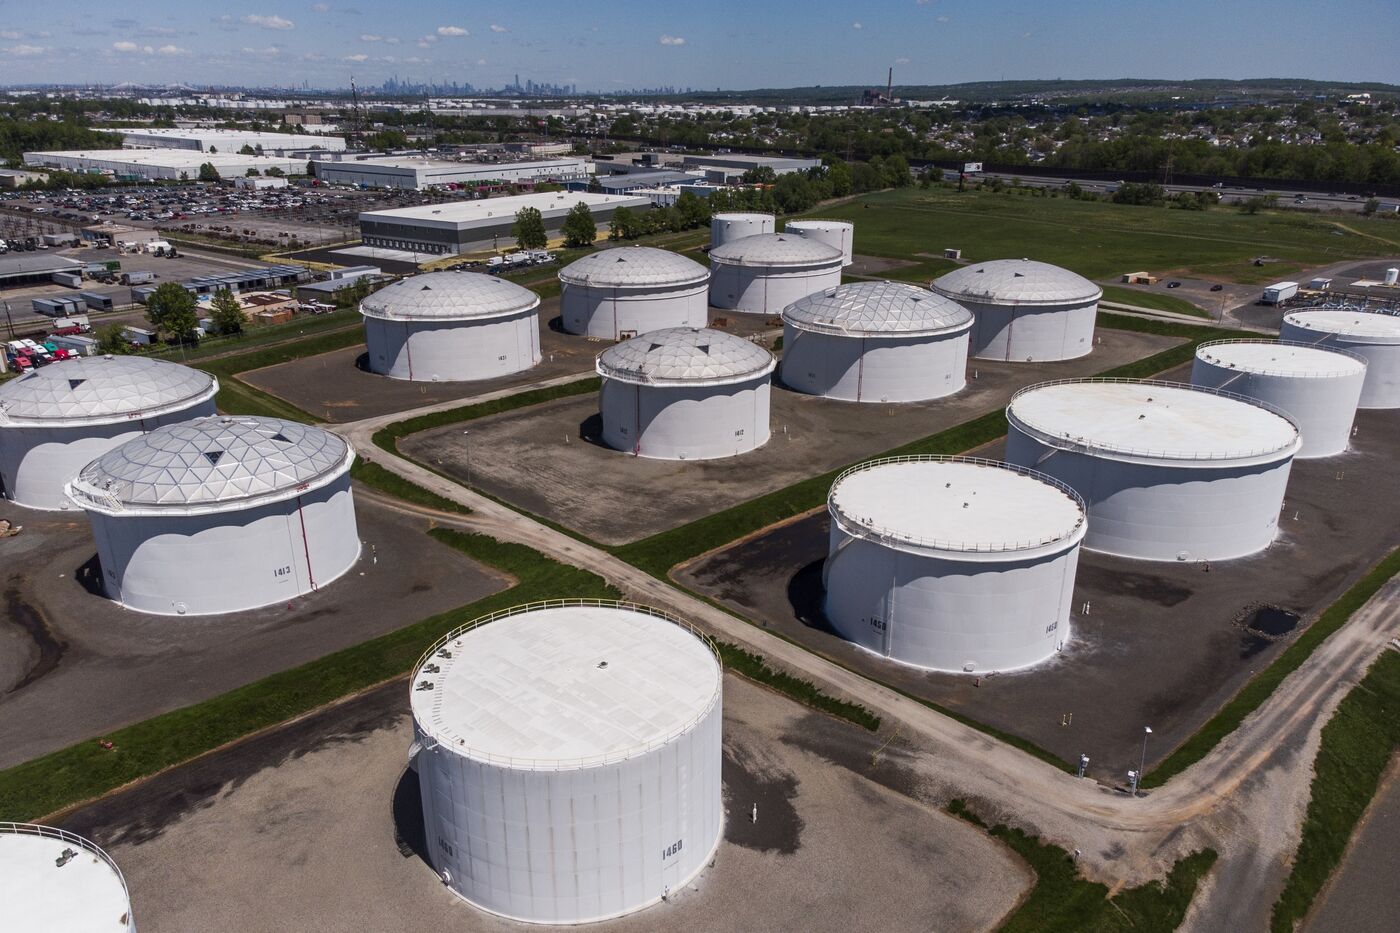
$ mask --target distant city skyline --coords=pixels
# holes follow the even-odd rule
[[[1210,78],[1287,77],[1340,81],[1400,82],[1400,65],[1382,50],[1400,45],[1400,19],[1390,4],[1373,0],[1238,0],[1229,4],[1182,0],[1177,3],[1003,0],[878,0],[864,5],[817,0],[746,4],[725,0],[699,6],[662,1],[636,11],[545,0],[523,7],[474,7],[406,0],[386,6],[362,0],[315,2],[247,1],[244,6],[214,8],[167,0],[127,4],[81,0],[56,6],[0,0],[0,72],[8,83],[175,83],[289,87],[345,87],[353,74],[358,84],[379,85],[386,80],[499,88],[511,85],[517,72],[543,84],[607,92],[636,87],[692,87],[705,90],[820,85],[879,85],[892,65],[896,84],[943,84],[1005,79]]]

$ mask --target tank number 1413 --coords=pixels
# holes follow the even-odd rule
[[[292,568],[290,565],[279,567],[274,569],[274,577],[279,578],[291,575],[292,573]]]

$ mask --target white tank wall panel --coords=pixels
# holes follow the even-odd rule
[[[967,329],[958,333],[884,337],[845,336],[801,330],[785,322],[781,379],[795,391],[835,399],[860,402],[906,402],[941,398],[965,388],[969,338]]]
[[[708,322],[708,288],[705,282],[668,287],[652,286],[645,289],[630,289],[581,285],[564,282],[561,291],[561,316],[563,329],[569,333],[610,340],[619,340],[649,331],[671,327],[705,327]]]
[[[1286,313],[1281,325],[1280,340],[1349,351],[1367,359],[1367,370],[1358,406],[1362,409],[1387,409],[1400,408],[1400,318],[1364,312],[1322,311]],[[1392,324],[1390,333],[1382,333],[1374,327],[1370,333],[1350,333],[1329,329],[1317,322],[1303,327],[1300,321],[1327,321],[1334,318],[1339,327],[1352,318],[1367,319],[1388,317],[1384,324]]]
[[[851,223],[839,221],[802,220],[786,222],[783,232],[793,232],[800,236],[822,242],[839,249],[843,256],[843,265],[848,266],[853,263],[853,249],[854,227]]]
[[[117,423],[84,425],[72,427],[12,425],[0,430],[0,477],[7,497],[22,505],[36,509],[57,510],[75,508],[64,492],[64,485],[90,462],[123,443],[160,426],[215,414],[215,403],[211,396],[184,409]]]
[[[710,304],[717,308],[757,314],[778,314],[790,304],[808,295],[841,285],[841,266],[838,261],[823,266],[773,267],[746,266],[716,263],[713,267],[710,285]]]
[[[1098,302],[1094,300],[1071,306],[1048,306],[985,304],[958,298],[974,315],[970,354],[978,359],[1016,362],[1069,360],[1087,355],[1092,349]]]
[[[775,232],[775,216],[770,214],[734,212],[716,214],[711,217],[711,247],[719,246],[736,239],[749,236]]]
[[[107,597],[135,610],[160,614],[212,614],[252,609],[285,601],[327,585],[353,567],[360,552],[349,474],[297,497],[239,510],[211,511],[201,514],[109,515],[89,510]]]
[[[523,770],[469,758],[439,744],[417,758],[429,852],[435,869],[448,872],[450,888],[477,907],[514,919],[543,923],[580,923],[622,915],[657,902],[667,890],[679,890],[707,865],[720,842],[723,818],[722,784],[721,705],[717,703],[692,729],[651,751],[610,765],[562,770]]]
[[[1365,366],[1357,365],[1352,371],[1329,375],[1289,375],[1280,373],[1252,372],[1226,365],[1222,360],[1205,357],[1203,346],[1194,360],[1191,378],[1192,385],[1221,389],[1270,404],[1288,414],[1299,428],[1302,446],[1296,456],[1300,458],[1328,457],[1344,452],[1347,448],[1366,373]],[[1352,358],[1333,353],[1342,364],[1352,362]]]
[[[705,386],[662,385],[650,386],[604,378],[600,395],[603,440],[610,447],[649,458],[680,460],[714,459],[738,455],[765,445],[770,437],[770,381],[767,372],[760,377],[730,384]]]
[[[417,381],[473,381],[499,377],[526,370],[538,364],[541,358],[538,313],[533,309],[516,314],[473,321],[390,320],[365,316],[365,327],[370,371],[398,379]]]
[[[1221,560],[1245,556],[1265,549],[1274,540],[1292,462],[1291,449],[1270,462],[1249,465],[1140,463],[1055,448],[1020,430],[1013,421],[1008,431],[1006,460],[1050,475],[1076,490],[1085,500],[1089,518],[1085,548],[1126,557],[1153,560]]]

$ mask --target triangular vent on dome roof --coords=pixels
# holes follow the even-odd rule
[[[615,261],[619,263],[624,263],[627,261],[625,257],[618,257]]]
[[[1019,278],[1025,276],[1021,273],[1017,272],[1013,273],[1014,277]]]
[[[425,284],[423,285],[422,285],[420,290],[426,291],[431,290],[430,286],[426,284]]]
[[[982,268],[978,268],[980,269],[975,270],[976,274],[981,274],[985,272],[985,269]]]
[[[68,383],[71,391],[76,389],[87,381],[86,379],[69,379]]]
[[[708,356],[710,353],[711,345],[707,344],[697,345],[697,349]]]
[[[651,352],[657,349],[661,348],[662,344],[656,343],[651,343],[648,348],[648,352]]]
[[[224,451],[220,450],[204,452],[205,457],[212,466],[216,466],[219,462],[224,454]]]
[[[270,439],[281,443],[289,443],[291,442],[283,433],[279,432],[273,435],[272,435]]]

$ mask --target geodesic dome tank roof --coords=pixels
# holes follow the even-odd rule
[[[236,508],[287,498],[324,485],[348,470],[355,455],[345,440],[323,429],[281,419],[244,416],[212,416],[164,426],[117,447],[85,466],[71,486],[83,506],[118,513],[134,509],[232,506]]]
[[[783,310],[783,319],[799,329],[833,334],[866,335],[924,335],[965,330],[971,327],[974,317],[969,310],[949,299],[912,284],[885,281],[848,283],[804,297]]]
[[[1012,259],[970,264],[950,272],[934,281],[930,286],[934,291],[954,300],[965,300],[988,304],[1065,304],[1098,299],[1103,294],[1100,287],[1082,276],[1055,265],[1026,259]]]
[[[530,310],[540,303],[539,295],[508,280],[482,273],[442,271],[411,276],[388,286],[363,300],[360,310],[364,316],[392,320],[459,321],[509,316]]]
[[[692,385],[723,384],[747,380],[772,372],[776,364],[773,356],[763,347],[732,334],[710,329],[690,328],[668,328],[643,334],[609,348],[599,355],[596,368],[601,376],[622,381],[643,384],[669,384]]]
[[[670,286],[704,282],[710,274],[704,266],[679,254],[658,248],[638,246],[627,246],[602,250],[581,258],[559,272],[560,281],[567,284],[600,287],[617,287]]]
[[[187,407],[212,397],[218,390],[217,380],[207,373],[171,362],[135,356],[77,358],[40,368],[0,386],[0,424],[61,426],[125,421]]]
[[[760,267],[821,265],[840,262],[844,259],[840,250],[821,242],[794,234],[758,234],[730,241],[711,250],[709,255],[712,260],[723,264]]]

